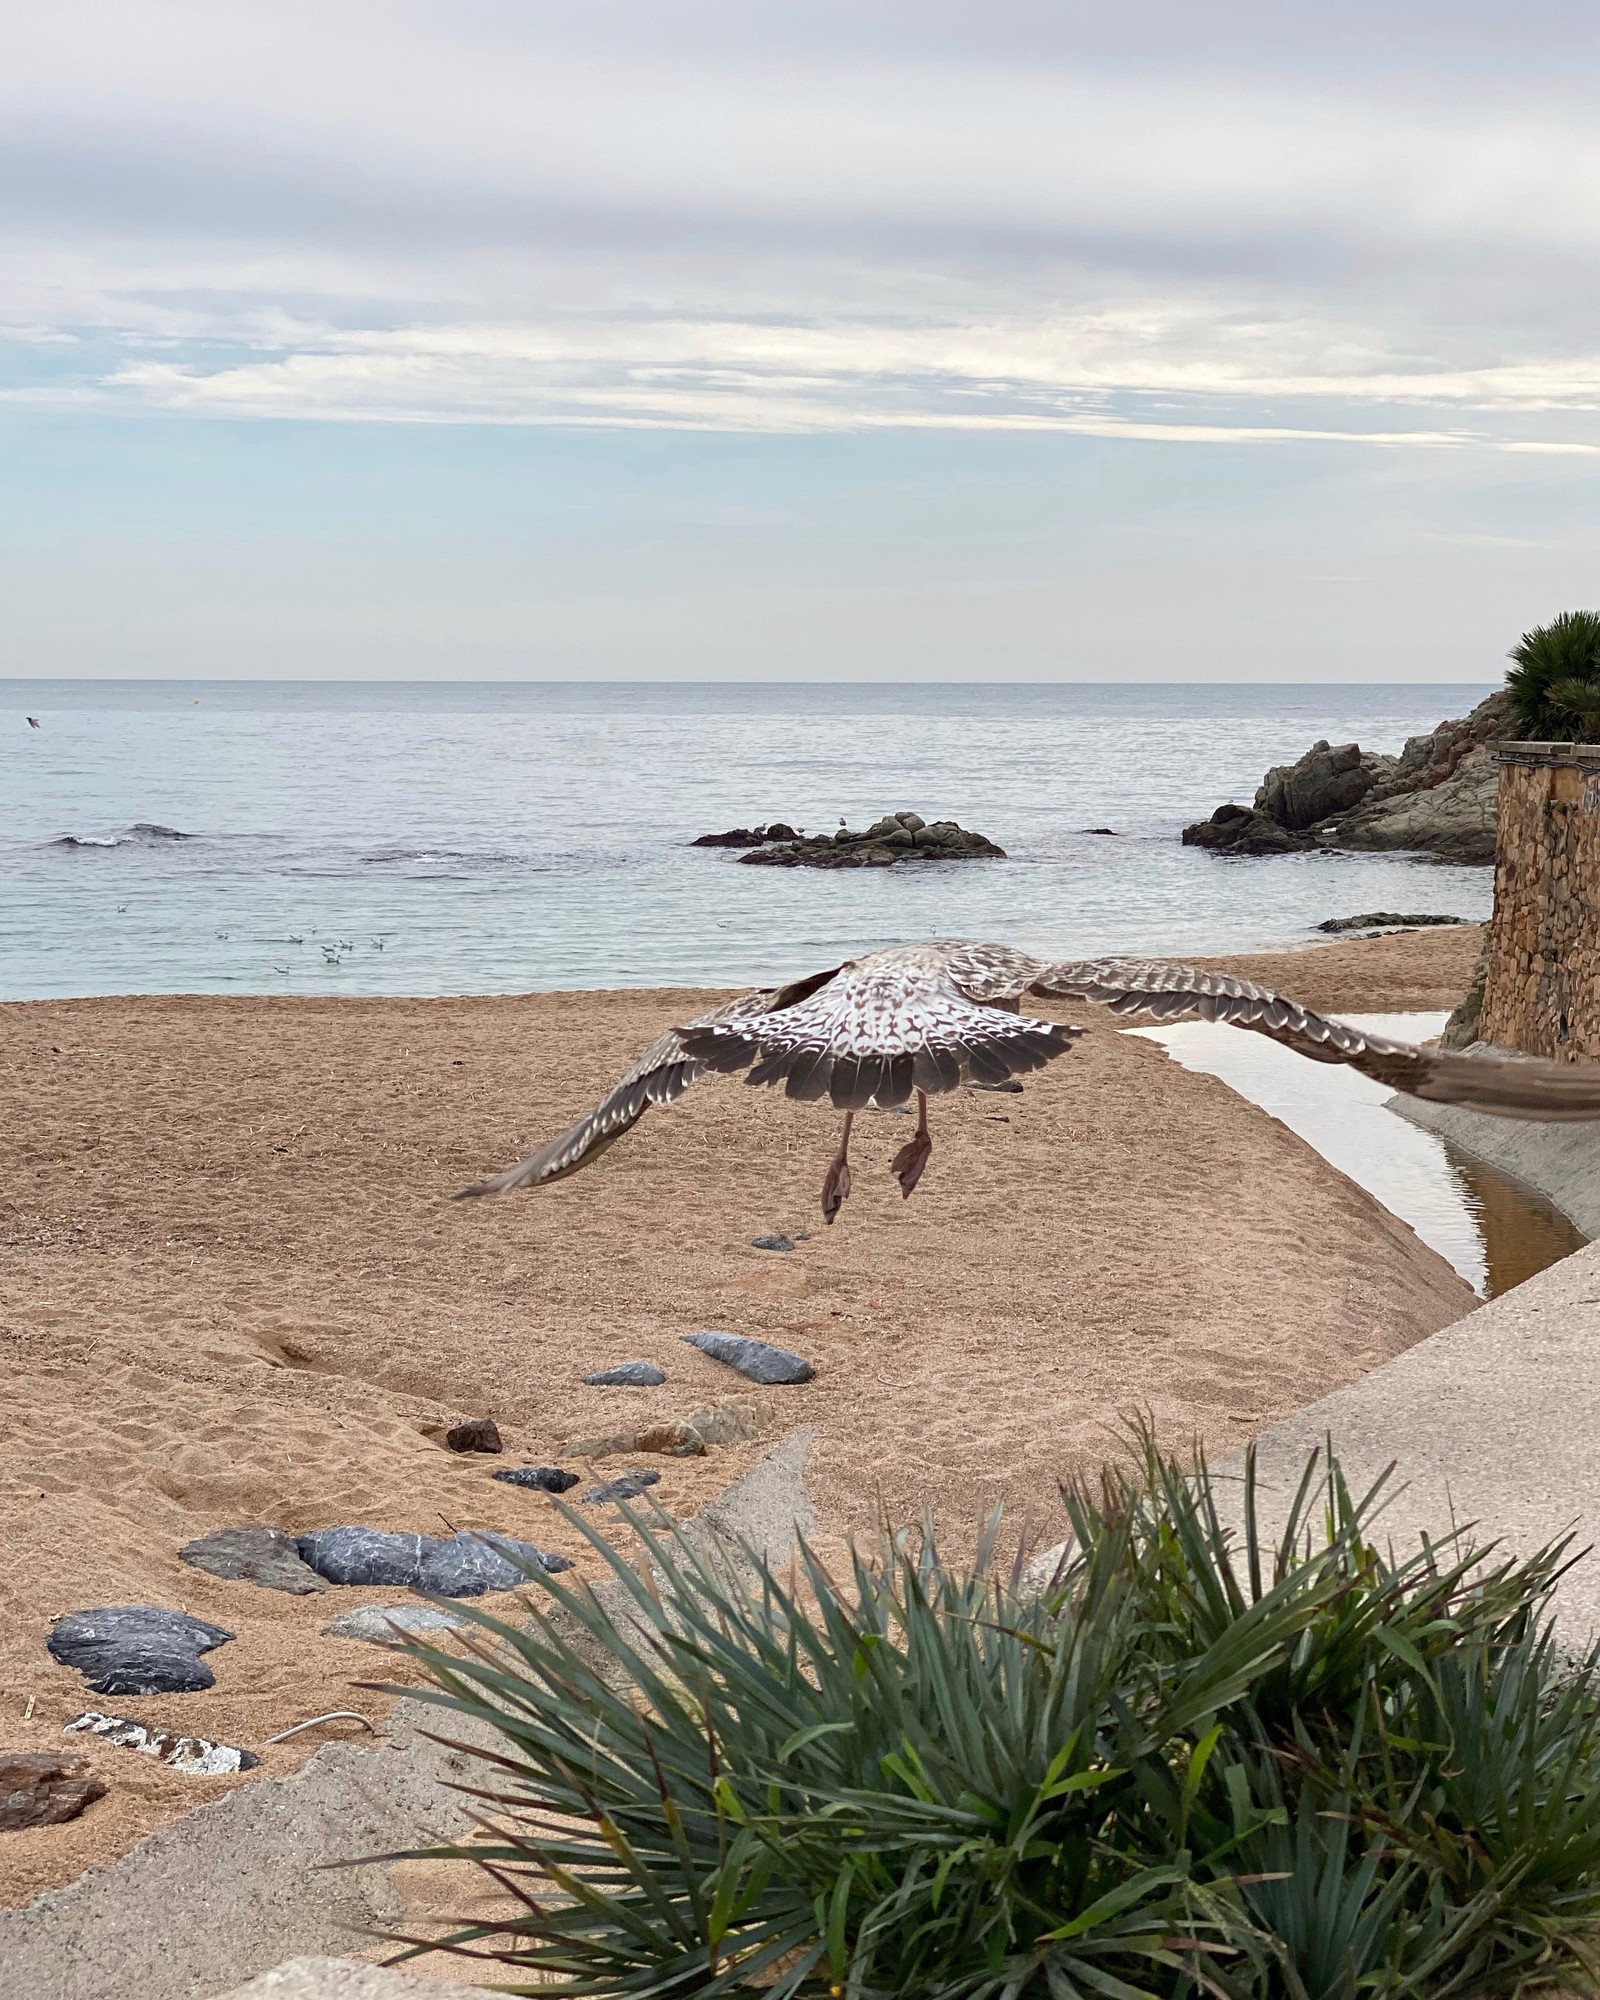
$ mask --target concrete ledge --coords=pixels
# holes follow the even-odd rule
[[[225,1995],[219,2000],[485,2000],[485,1989],[434,1980],[341,1959],[302,1957],[285,1963]]]
[[[1268,1522],[1287,1505],[1309,1452],[1331,1439],[1352,1488],[1359,1492],[1395,1463],[1394,1496],[1380,1518],[1380,1529],[1398,1550],[1414,1548],[1420,1533],[1475,1523],[1475,1541],[1495,1540],[1522,1556],[1571,1531],[1582,1549],[1600,1541],[1600,1243],[1577,1252],[1382,1366],[1263,1433],[1257,1442],[1261,1499]],[[1600,1637],[1600,1557],[1588,1556],[1557,1586],[1556,1623],[1561,1642],[1576,1652]],[[1242,1454],[1216,1468],[1225,1477],[1242,1471]]]
[[[1600,1239],[1600,1124],[1537,1124],[1493,1116],[1457,1106],[1440,1105],[1397,1094],[1386,1107],[1417,1125],[1433,1132],[1540,1193],[1567,1216],[1586,1237]]]
[[[400,1912],[384,1866],[344,1867],[352,1857],[393,1852],[459,1836],[467,1825],[445,1784],[468,1776],[468,1760],[424,1739],[443,1725],[438,1710],[409,1699],[390,1712],[384,1745],[329,1743],[291,1777],[257,1781],[158,1830],[116,1862],[0,1917],[0,2000],[208,2000],[296,1954],[353,1949]],[[813,1522],[803,1471],[815,1431],[806,1429],[783,1440],[687,1527],[701,1547],[728,1550],[741,1539],[779,1562]],[[596,1592],[610,1609],[624,1601],[620,1584]]]

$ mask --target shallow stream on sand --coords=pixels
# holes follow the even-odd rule
[[[1492,1299],[1582,1246],[1587,1240],[1567,1217],[1537,1192],[1387,1109],[1391,1090],[1351,1069],[1312,1062],[1260,1036],[1210,1022],[1131,1030],[1161,1044],[1183,1067],[1215,1076],[1282,1122],[1410,1226],[1481,1294]],[[1356,1027],[1416,1043],[1437,1036],[1448,1018],[1443,1012],[1341,1015]]]

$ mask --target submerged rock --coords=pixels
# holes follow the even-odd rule
[[[66,1725],[63,1733],[84,1732],[155,1758],[184,1775],[218,1776],[232,1774],[258,1767],[262,1759],[254,1752],[202,1738],[153,1729],[136,1721],[88,1710]]]
[[[1322,933],[1339,933],[1377,928],[1414,928],[1465,925],[1469,920],[1458,916],[1434,914],[1401,914],[1390,912],[1370,912],[1361,915],[1324,920],[1315,927]]]
[[[496,1471],[492,1476],[495,1480],[519,1487],[556,1494],[564,1493],[579,1483],[579,1476],[556,1466],[522,1466]]]
[[[801,1383],[811,1380],[816,1372],[813,1364],[794,1353],[744,1336],[713,1330],[682,1336],[686,1343],[733,1368],[752,1381],[769,1386]]]
[[[0,1831],[17,1831],[32,1827],[65,1823],[79,1816],[86,1806],[106,1794],[106,1782],[92,1773],[87,1758],[69,1753],[0,1753]]]
[[[57,1619],[46,1642],[51,1655],[61,1664],[82,1670],[92,1690],[105,1694],[141,1695],[198,1691],[213,1687],[216,1678],[200,1655],[235,1638],[231,1631],[185,1613],[149,1606],[122,1606],[79,1611]]]
[[[219,1530],[190,1542],[178,1551],[181,1561],[225,1580],[243,1580],[291,1594],[312,1594],[326,1589],[326,1582],[300,1558],[295,1539],[282,1531],[265,1526],[242,1526]]]
[[[492,1417],[481,1417],[464,1421],[447,1430],[444,1441],[447,1448],[458,1453],[500,1453],[504,1447],[497,1427]]]
[[[738,856],[741,865],[806,866],[829,869],[976,858],[1005,858],[1004,850],[991,840],[950,820],[928,824],[916,813],[901,813],[884,817],[862,832],[843,828],[834,834],[764,844]]]
[[[666,1373],[647,1360],[636,1359],[584,1376],[582,1381],[589,1386],[622,1386],[653,1387],[663,1385],[667,1380]]]

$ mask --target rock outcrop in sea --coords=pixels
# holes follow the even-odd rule
[[[1294,764],[1268,770],[1249,807],[1230,802],[1182,832],[1183,843],[1227,855],[1262,855],[1322,848],[1423,853],[1458,863],[1494,863],[1498,774],[1487,744],[1515,732],[1509,694],[1501,689],[1459,720],[1442,722],[1433,732],[1409,739],[1398,757],[1363,751],[1354,743],[1334,747],[1320,740]]]
[[[975,858],[1005,858],[1005,851],[993,841],[952,821],[927,822],[913,811],[889,814],[861,832],[843,826],[835,834],[805,837],[779,825],[760,830],[759,843],[752,845],[741,828],[724,835],[703,836],[693,845],[741,845],[747,849],[736,857],[743,864],[834,869]]]

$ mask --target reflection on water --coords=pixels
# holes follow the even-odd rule
[[[1161,1043],[1184,1067],[1216,1076],[1278,1119],[1408,1224],[1482,1295],[1495,1298],[1586,1242],[1572,1222],[1536,1192],[1386,1109],[1390,1089],[1348,1068],[1311,1062],[1262,1037],[1218,1024],[1192,1022],[1130,1031]],[[1353,1025],[1402,1040],[1422,1041],[1440,1033],[1447,1017],[1444,1013],[1345,1015]]]

